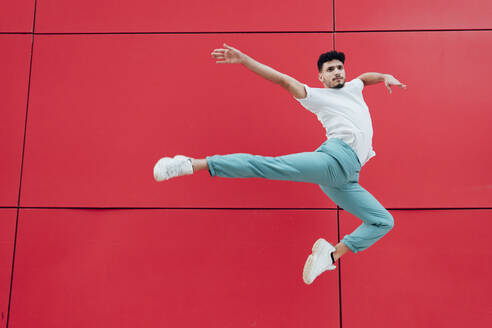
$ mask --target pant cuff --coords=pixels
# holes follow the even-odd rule
[[[208,169],[210,176],[214,177],[216,174],[213,162],[212,157],[208,156],[206,156],[207,163],[208,165]]]
[[[358,251],[353,245],[352,243],[348,241],[346,237],[345,237],[340,241],[343,243],[354,253],[357,253]]]

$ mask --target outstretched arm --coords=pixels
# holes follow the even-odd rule
[[[303,84],[293,78],[257,61],[236,49],[224,43],[225,49],[216,49],[212,52],[212,56],[219,60],[215,63],[221,64],[225,63],[236,64],[242,64],[255,73],[268,80],[281,86],[297,98],[305,98],[307,95]]]
[[[365,73],[359,76],[358,78],[362,80],[364,83],[364,85],[370,85],[375,84],[380,82],[384,82],[390,93],[391,95],[392,90],[390,86],[391,85],[395,85],[400,87],[404,89],[406,89],[406,85],[403,84],[391,75],[390,74],[386,74],[371,72],[367,73]]]

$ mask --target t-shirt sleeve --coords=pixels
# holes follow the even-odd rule
[[[309,105],[312,99],[312,91],[310,87],[305,84],[303,84],[304,87],[306,91],[306,95],[307,94],[305,98],[296,98],[294,95],[294,99],[295,99],[301,103],[303,105]]]
[[[351,81],[354,85],[357,90],[362,91],[364,87],[364,83],[360,78],[356,78]]]

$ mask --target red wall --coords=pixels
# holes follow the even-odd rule
[[[295,327],[491,327],[492,321],[490,293],[492,205],[491,103],[492,2],[483,0],[461,1],[291,1],[119,1],[27,0],[0,3],[0,121],[0,308],[0,327]],[[158,158],[182,154],[197,158],[215,154],[246,153],[273,156],[315,150],[325,139],[325,132],[317,119],[281,88],[236,65],[217,65],[209,53],[226,42],[260,61],[311,86],[322,87],[317,78],[316,62],[320,53],[335,49],[345,52],[348,81],[365,72],[390,73],[407,85],[407,91],[394,87],[391,96],[382,84],[364,88],[364,97],[370,109],[374,130],[373,147],[377,155],[362,168],[360,182],[394,215],[395,229],[366,251],[343,256],[336,271],[326,272],[309,287],[302,282],[302,268],[313,242],[320,236],[334,243],[357,226],[361,221],[337,206],[314,184],[281,181],[211,178],[206,171],[161,183],[154,182],[151,169]]]

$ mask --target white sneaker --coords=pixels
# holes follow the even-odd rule
[[[324,239],[320,237],[314,244],[312,250],[312,254],[308,257],[304,267],[303,274],[303,279],[306,284],[311,284],[319,275],[328,270],[335,270],[336,266],[334,265],[330,254],[336,250],[334,246],[333,246]]]
[[[154,178],[157,182],[167,180],[174,177],[191,174],[193,173],[192,161],[191,158],[181,155],[176,155],[174,158],[168,157],[161,158],[155,165],[153,170]]]

